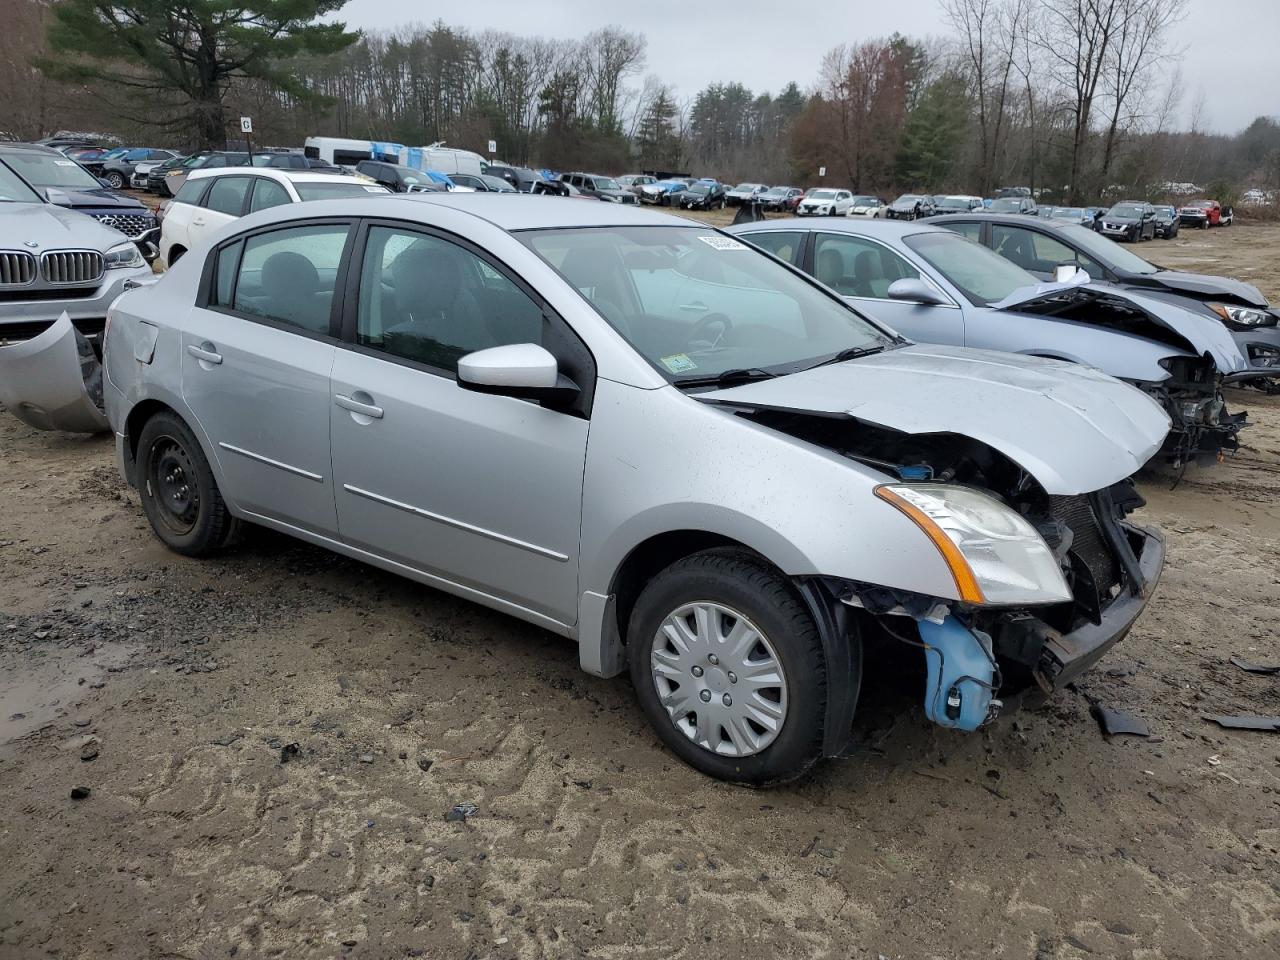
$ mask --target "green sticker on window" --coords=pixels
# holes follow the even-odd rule
[[[695,370],[698,366],[684,353],[661,358],[660,362],[672,373],[677,374]]]

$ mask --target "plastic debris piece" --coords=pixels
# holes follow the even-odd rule
[[[1266,732],[1280,732],[1280,716],[1236,715],[1214,715],[1204,714],[1204,718],[1213,722],[1226,729],[1250,730]]]
[[[1239,657],[1235,656],[1230,656],[1230,662],[1242,670],[1246,672],[1258,674],[1275,674],[1280,673],[1280,664],[1259,664],[1246,661]]]
[[[1095,702],[1090,705],[1090,713],[1098,722],[1104,734],[1109,736],[1122,735],[1131,735],[1143,737],[1150,737],[1150,731],[1145,721],[1140,718],[1121,711],[1105,707]]]

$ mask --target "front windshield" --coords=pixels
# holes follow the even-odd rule
[[[993,201],[990,207],[990,211],[996,213],[1018,213],[1021,209],[1021,200],[1017,198],[1000,198]]]
[[[837,195],[835,190],[824,189],[822,190],[816,190],[812,191],[807,195],[806,199],[828,200],[833,198]]]
[[[871,206],[878,205],[879,201],[875,198],[870,196],[855,196],[852,201],[854,206]]]
[[[31,152],[15,152],[6,155],[5,161],[8,166],[30,184],[40,188],[79,189],[99,190],[101,186],[98,180],[75,162],[60,155]]]
[[[705,184],[696,184],[689,187],[688,192],[698,194],[705,194],[710,191],[710,187]]]
[[[1119,218],[1140,219],[1143,212],[1141,207],[1133,204],[1116,204],[1106,215]]]
[[[913,203],[921,199],[921,195],[902,195],[894,203]]]
[[[621,189],[617,182],[610,178],[598,177],[595,181],[597,190],[619,190]]]
[[[904,238],[903,242],[959,289],[976,306],[988,305],[1004,299],[1016,289],[1036,285],[1040,282],[1036,277],[987,248],[950,231],[915,234]]]
[[[778,187],[774,187],[765,192],[764,196],[769,197],[784,196],[788,193],[788,188]]]
[[[737,191],[750,192],[758,188],[761,185],[752,183],[741,183],[735,188]]]
[[[971,207],[968,199],[953,197],[943,197],[937,201],[936,206],[940,209],[948,209],[967,210]]]
[[[1165,218],[1171,218],[1175,216],[1175,211],[1173,207],[1169,206],[1156,206],[1154,209],[1157,214]]]
[[[8,167],[0,163],[0,202],[40,202],[41,198]]]
[[[1073,219],[1077,220],[1083,217],[1084,213],[1083,208],[1069,207],[1063,208],[1055,208],[1053,214],[1054,218],[1063,219]]]
[[[673,382],[695,382],[737,370],[763,370],[769,373],[789,373],[827,360],[847,350],[880,348],[893,340],[837,298],[751,246],[703,227],[610,227],[524,231],[515,235],[554,268],[654,367]]]
[[[1092,230],[1081,225],[1071,224],[1058,228],[1064,241],[1088,255],[1093,259],[1103,265],[1119,271],[1138,274],[1155,274],[1159,268],[1111,240]]]
[[[302,201],[342,198],[372,194],[385,194],[391,192],[382,186],[353,179],[349,182],[304,182],[294,181],[293,185]]]

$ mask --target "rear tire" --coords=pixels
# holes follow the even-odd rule
[[[631,677],[643,712],[662,741],[689,766],[718,779],[755,786],[779,784],[802,776],[821,756],[827,695],[826,662],[819,633],[806,607],[785,578],[751,555],[737,550],[717,549],[685,557],[664,570],[645,587],[632,612],[627,635]]]
[[[176,414],[161,411],[147,421],[140,432],[137,444],[136,478],[143,509],[157,537],[171,550],[188,556],[205,557],[227,545],[237,533],[239,523],[230,513],[221,495],[209,464],[194,434]]]

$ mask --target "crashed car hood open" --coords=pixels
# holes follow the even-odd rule
[[[1186,342],[1189,350],[1198,356],[1209,356],[1223,375],[1248,370],[1248,362],[1224,325],[1215,318],[1199,315],[1174,304],[1131,291],[1104,285],[1069,281],[1064,283],[1046,283],[1018,289],[1002,300],[991,305],[992,309],[1014,311],[1031,309],[1048,303],[1068,293],[1076,297],[1125,301],[1143,312],[1150,321],[1175,333]]]
[[[967,348],[915,345],[696,396],[703,402],[849,418],[910,434],[950,433],[971,437],[1004,454],[1032,475],[1050,495],[1077,495],[1101,489],[1132,475],[1158,451],[1171,423],[1158,403],[1140,391],[1091,368],[1058,361]]]

